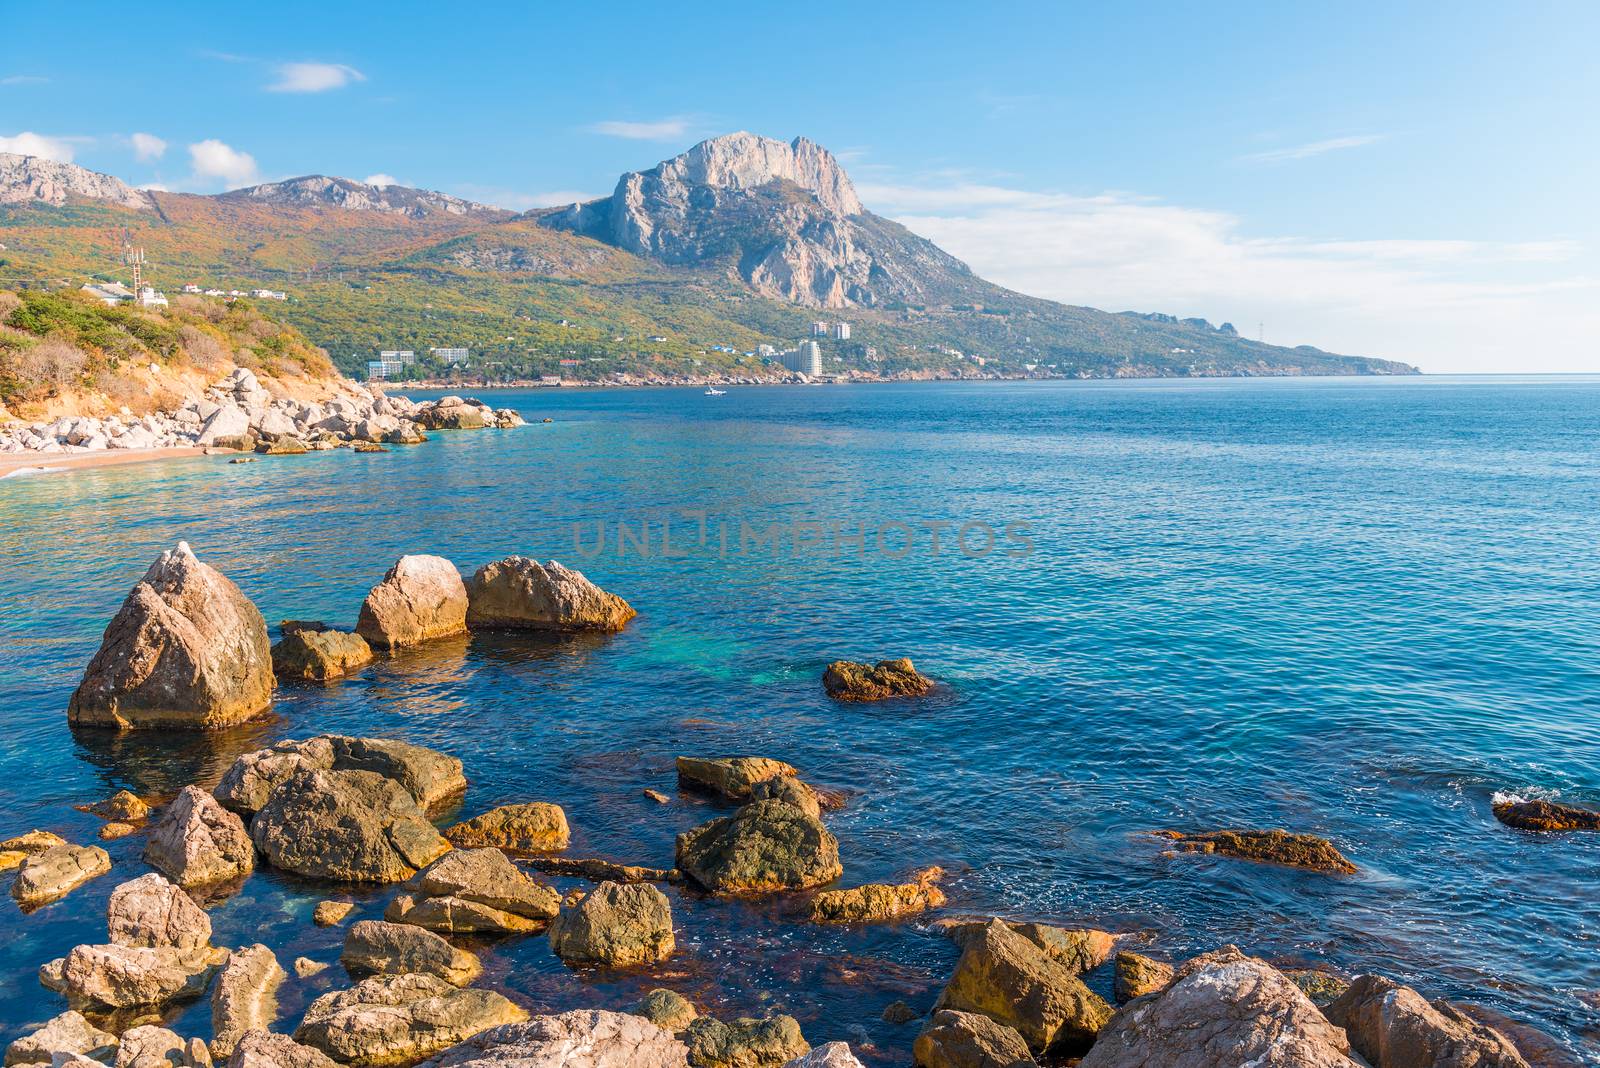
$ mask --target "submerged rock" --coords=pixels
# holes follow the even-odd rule
[[[1027,1068],[1036,1064],[1027,1043],[1016,1030],[981,1014],[939,1009],[934,1013],[928,1025],[916,1039],[913,1048],[915,1063],[922,1068]]]
[[[1174,981],[1157,993],[1134,1000],[1118,1012],[1080,1063],[1080,1068],[1144,1068],[1157,1064],[1172,1068],[1214,1068],[1219,1065],[1251,1065],[1257,1068],[1358,1068],[1343,1030],[1330,1023],[1291,981],[1262,961],[1247,957],[1231,946],[1191,959],[1178,969]]]
[[[1172,831],[1155,832],[1158,836],[1171,840],[1178,851],[1213,853],[1252,861],[1340,874],[1355,874],[1358,869],[1328,840],[1312,835],[1279,830],[1225,830],[1203,833],[1187,833]]]
[[[554,1015],[536,1016],[524,1022],[505,1025],[479,1034],[439,1055],[421,1068],[687,1068],[687,1048],[667,1031],[636,1015],[596,1010],[577,1010]]]
[[[271,649],[274,670],[281,677],[318,681],[324,681],[347,676],[372,661],[373,654],[368,642],[358,634],[336,630],[320,625],[292,625],[285,623],[281,628],[283,636]]]
[[[837,700],[867,702],[903,697],[921,697],[932,690],[932,680],[916,671],[910,658],[882,660],[872,665],[847,661],[837,661],[829,664],[824,673],[823,682],[827,694]]]
[[[276,991],[287,976],[268,946],[257,944],[233,952],[219,974],[212,995],[212,1020],[214,1037],[209,1049],[214,1057],[228,1057],[247,1032],[267,1030],[277,1017]]]
[[[242,878],[254,870],[255,848],[239,816],[225,809],[210,795],[192,785],[187,787],[163,810],[152,831],[143,854],[146,861],[184,887],[201,886]]]
[[[114,1057],[118,1042],[117,1037],[96,1027],[77,1011],[70,1010],[53,1018],[36,1030],[12,1042],[4,1054],[4,1066],[39,1064],[50,1065],[56,1053],[108,1062]]]
[[[468,624],[472,626],[558,631],[620,631],[637,613],[624,599],[601,589],[580,572],[553,561],[546,565],[525,557],[514,556],[479,567],[468,584]]]
[[[357,633],[373,646],[388,649],[417,645],[430,640],[466,633],[467,593],[459,572],[451,562],[439,556],[409,555],[400,558],[377,586],[373,587],[360,610]]]
[[[536,856],[525,861],[529,866],[547,874],[586,879],[597,882],[608,881],[622,883],[655,882],[677,883],[683,881],[682,873],[676,869],[659,869],[625,864],[597,858],[573,858],[549,856]]]
[[[1493,813],[1500,822],[1513,828],[1546,832],[1584,830],[1589,831],[1600,830],[1600,811],[1542,800],[1498,800],[1493,803]]]
[[[415,974],[432,976],[459,987],[466,986],[481,973],[481,964],[474,954],[453,946],[440,935],[416,926],[385,921],[365,920],[352,925],[346,938],[340,962],[353,974],[374,973],[389,975]]]
[[[313,912],[313,921],[315,925],[323,927],[336,926],[351,914],[355,907],[354,902],[334,900],[319,901]]]
[[[1160,990],[1174,978],[1175,970],[1171,965],[1134,952],[1124,951],[1118,953],[1115,960],[1114,987],[1114,997],[1119,1005],[1134,999]]]
[[[458,989],[428,974],[378,975],[356,984],[353,988],[321,995],[309,1007],[294,1034],[295,1041],[315,1047],[342,1063],[360,1066],[381,1066],[411,1063],[430,1057],[490,1028],[527,1019],[527,1013],[498,993],[479,989]]]
[[[814,817],[789,804],[775,800],[762,800],[746,805],[735,814],[713,820],[677,837],[677,867],[706,889],[720,893],[749,893],[810,888],[828,883],[842,874],[837,839]]]
[[[1510,1040],[1494,1029],[1471,1018],[1444,1000],[1430,1003],[1414,990],[1376,975],[1357,976],[1346,992],[1323,1010],[1328,1019],[1343,1029],[1351,1044],[1373,1068],[1528,1068],[1527,1063]]]
[[[163,554],[136,585],[114,617],[69,704],[68,716],[73,725],[130,728],[218,729],[254,717],[269,707],[274,683],[265,622],[258,610],[231,581],[196,558],[186,542]]]
[[[32,910],[62,898],[81,885],[109,871],[111,866],[109,855],[100,847],[62,844],[29,856],[22,864],[11,887],[11,895],[24,910]]]
[[[1339,976],[1324,970],[1310,969],[1279,969],[1320,1009],[1324,1009],[1349,989],[1350,983]]]
[[[563,909],[550,925],[548,936],[553,951],[567,964],[600,964],[618,967],[665,960],[676,949],[670,905],[664,894],[652,885],[604,882],[570,908]]]
[[[702,758],[680,756],[675,759],[680,785],[712,793],[730,801],[745,802],[753,799],[753,789],[757,784],[779,777],[793,777],[797,775],[796,769],[787,763],[769,758],[746,756],[742,757]]]
[[[250,1030],[238,1040],[227,1063],[227,1068],[337,1068],[337,1063],[321,1051],[296,1042],[286,1035],[273,1034],[263,1030]]]
[[[932,867],[916,873],[912,882],[904,884],[871,884],[843,890],[825,891],[815,896],[811,903],[811,919],[816,922],[845,923],[884,922],[923,912],[944,905],[946,897],[936,884],[944,875],[943,869]]]
[[[31,831],[0,841],[0,852],[11,853],[19,853],[25,856],[32,856],[40,854],[51,848],[69,844],[65,839],[52,832],[35,829]]]
[[[540,802],[501,806],[453,826],[444,832],[446,838],[457,847],[480,847],[489,846],[521,853],[557,852],[566,849],[570,842],[570,832],[564,812],[558,805]]]
[[[666,1031],[677,1033],[684,1031],[699,1015],[689,1001],[674,991],[664,988],[656,988],[647,993],[631,1011]]]
[[[151,873],[121,884],[112,891],[107,906],[109,940],[114,944],[137,947],[167,947],[184,951],[200,950],[209,946],[213,927],[208,915],[187,893],[157,873]]]
[[[355,882],[397,882],[408,878],[450,849],[408,792],[394,781],[373,772],[300,770],[274,790],[250,827],[253,841],[274,867],[308,876]]]

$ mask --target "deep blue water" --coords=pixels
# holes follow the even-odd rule
[[[156,795],[215,778],[236,753],[274,738],[332,731],[397,735],[460,755],[472,781],[462,815],[520,799],[562,803],[575,830],[571,853],[669,865],[674,835],[716,811],[692,797],[658,808],[640,789],[672,790],[676,754],[770,754],[853,796],[832,819],[850,885],[937,863],[951,870],[951,907],[1150,933],[1157,952],[1176,957],[1231,941],[1270,959],[1382,971],[1433,995],[1473,1000],[1547,1030],[1582,1058],[1597,1058],[1600,835],[1535,836],[1502,828],[1489,813],[1496,790],[1600,804],[1600,378],[1120,382],[740,389],[712,400],[696,390],[543,392],[491,397],[549,423],[508,432],[459,433],[386,455],[327,453],[233,465],[214,457],[0,482],[0,833],[42,826],[88,842],[99,823],[70,807],[123,787]],[[440,552],[466,570],[510,552],[563,560],[629,599],[641,614],[624,634],[604,639],[471,639],[394,657],[335,687],[281,686],[273,720],[213,738],[70,732],[64,705],[106,622],[152,558],[181,537],[252,596],[269,619],[321,617],[351,625],[363,595],[399,553]],[[568,972],[538,937],[483,947],[490,979],[536,1010],[626,1006],[652,985],[673,985],[719,1013],[781,1008],[799,1017],[813,1043],[843,1037],[884,1063],[907,1063],[914,1029],[878,1020],[896,997],[926,1009],[955,958],[952,946],[917,924],[842,931],[797,922],[782,901],[726,904],[673,890],[680,953],[644,973]],[[0,1034],[62,1008],[34,979],[37,964],[104,935],[104,901],[115,883],[143,872],[135,838],[109,844],[116,870],[30,918],[0,904]],[[323,889],[266,871],[213,911],[218,943],[264,940],[281,955],[335,959],[341,932],[308,923]],[[1170,857],[1143,830],[1278,825],[1330,836],[1362,869],[1339,879],[1194,855]],[[824,698],[818,678],[828,659],[909,655],[946,686],[912,705],[848,706]],[[820,548],[740,546],[741,524],[822,523]],[[338,968],[284,987],[285,1028],[307,999],[345,981]],[[967,522],[1001,531],[995,552],[967,556],[951,543]],[[203,1003],[177,1015],[180,1031],[208,1033]],[[829,537],[869,527],[864,552]],[[925,523],[948,523],[936,554]],[[377,915],[389,892],[373,891],[364,914]],[[667,516],[676,556],[660,552]]]

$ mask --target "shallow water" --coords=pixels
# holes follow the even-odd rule
[[[7,481],[0,489],[0,832],[43,826],[89,842],[99,822],[70,808],[123,787],[154,795],[215,778],[236,753],[277,737],[332,731],[400,736],[460,755],[472,782],[461,815],[520,799],[562,803],[574,828],[572,853],[669,866],[674,835],[717,811],[690,796],[657,807],[641,789],[673,790],[673,755],[751,752],[788,758],[809,779],[853,794],[831,820],[852,886],[938,863],[951,871],[951,908],[1147,932],[1172,957],[1231,941],[1268,958],[1390,973],[1431,995],[1474,1000],[1547,1030],[1583,1059],[1600,1060],[1597,877],[1600,836],[1537,836],[1501,828],[1488,809],[1497,790],[1600,803],[1600,379],[1417,379],[930,385],[847,388],[544,392],[491,396],[541,423],[517,431],[450,434],[388,455],[316,454],[235,465],[210,457]],[[352,623],[363,594],[401,552],[439,552],[466,569],[513,552],[572,563],[641,610],[626,632],[606,639],[473,638],[396,657],[334,687],[281,685],[274,719],[213,738],[69,731],[64,706],[107,621],[152,558],[181,538],[237,582],[267,615]],[[673,985],[718,1012],[791,1011],[813,1042],[848,1038],[869,1060],[907,1064],[913,1029],[878,1019],[892,999],[927,1007],[956,956],[946,940],[916,924],[843,931],[797,922],[783,901],[726,904],[672,889],[681,949],[669,963],[630,973],[569,972],[538,938],[482,946],[489,978],[535,1010],[626,1006],[653,985]],[[63,1007],[36,983],[35,967],[82,941],[104,941],[104,901],[115,884],[142,872],[139,837],[108,843],[115,871],[29,918],[0,905],[0,1030],[6,1038]],[[329,890],[266,871],[212,911],[219,944],[266,941],[280,956],[335,960],[341,931],[312,928],[309,910]],[[1169,857],[1141,830],[1284,825],[1331,836],[1362,871],[1339,879],[1195,855]],[[863,707],[829,702],[818,681],[828,659],[909,655],[946,685],[926,702]],[[740,546],[740,525],[822,523],[820,548]],[[339,968],[284,986],[285,1027],[314,994],[345,982]],[[1000,531],[996,552],[966,556],[950,542],[969,521]],[[184,1033],[209,1033],[203,1002],[176,1014]],[[869,532],[864,551],[830,542],[831,525]],[[363,915],[376,915],[391,892],[371,891]],[[939,553],[922,523],[946,521]],[[670,517],[673,557],[661,553],[661,523]]]

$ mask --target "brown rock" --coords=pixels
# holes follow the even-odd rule
[[[1175,970],[1171,965],[1134,952],[1122,951],[1115,956],[1114,997],[1119,1005],[1134,999],[1160,990],[1174,978]]]
[[[1081,975],[1097,968],[1109,960],[1118,936],[1098,929],[1063,928],[1035,922],[1000,920],[1011,930],[1032,942],[1053,960],[1075,975]],[[964,948],[985,929],[995,917],[950,917],[933,921],[930,926],[943,932],[958,945]]]
[[[356,906],[353,902],[329,899],[319,902],[314,910],[313,917],[314,924],[321,927],[336,926],[349,916]]]
[[[1497,801],[1493,804],[1493,813],[1503,824],[1515,828],[1534,831],[1549,832],[1582,830],[1587,831],[1600,830],[1600,811],[1596,811],[1543,800]]]
[[[227,951],[206,949],[182,950],[170,947],[135,947],[111,944],[76,946],[67,956],[40,966],[40,983],[73,999],[75,1003],[84,1002],[112,1009],[161,1005],[171,1001],[196,998],[203,994],[216,967]]]
[[[430,640],[465,633],[466,627],[467,593],[459,573],[450,561],[438,556],[413,555],[401,557],[377,586],[373,587],[361,608],[357,632],[373,646],[385,649],[416,645]]]
[[[771,799],[780,800],[795,806],[814,818],[820,818],[824,806],[818,792],[807,784],[792,776],[778,776],[754,784],[751,788],[752,800]]]
[[[481,964],[473,954],[455,947],[437,934],[415,926],[384,921],[366,920],[353,924],[345,940],[341,962],[352,974],[375,973],[390,975],[422,974],[439,978],[455,986],[466,986],[481,973]]]
[[[444,1052],[421,1068],[687,1068],[686,1047],[669,1032],[638,1016],[598,1010],[577,1010],[554,1015],[536,1016],[523,1023],[508,1024],[481,1033]]]
[[[1291,833],[1281,830],[1227,830],[1194,834],[1171,831],[1154,832],[1160,837],[1171,839],[1176,850],[1218,854],[1252,861],[1340,874],[1355,874],[1358,869],[1327,840],[1312,835]]]
[[[255,867],[255,849],[240,817],[226,810],[210,795],[193,785],[185,788],[161,813],[152,830],[144,852],[144,859],[182,886],[191,887],[210,885],[247,876]]]
[[[323,735],[303,740],[286,740],[237,758],[214,791],[217,800],[231,810],[249,816],[264,806],[272,792],[300,770],[367,771],[395,781],[424,809],[462,793],[467,785],[460,760],[437,750],[392,739]]]
[[[597,882],[608,881],[622,883],[655,882],[679,883],[683,881],[682,873],[676,869],[660,869],[624,864],[596,858],[573,858],[549,856],[535,856],[524,861],[528,866],[546,874],[591,880]]]
[[[293,629],[284,629],[282,638],[271,649],[274,670],[281,677],[318,681],[324,681],[349,675],[372,661],[373,654],[368,642],[358,634],[323,627],[316,629],[301,624]]]
[[[664,988],[656,988],[647,993],[631,1012],[674,1034],[683,1032],[698,1017],[698,1013],[689,1001],[674,991]]]
[[[519,853],[542,853],[563,851],[570,844],[570,832],[564,812],[558,805],[540,802],[501,806],[452,827],[443,832],[450,842],[460,848],[491,846]]]
[[[664,805],[671,803],[672,798],[665,793],[649,788],[643,789],[643,796],[659,804]]]
[[[96,835],[99,839],[108,841],[123,838],[138,832],[138,827],[132,824],[119,822],[109,822],[102,826]]]
[[[109,855],[100,847],[88,846],[60,845],[30,856],[21,866],[11,888],[11,895],[26,912],[60,899],[84,883],[109,871],[111,866]]]
[[[397,882],[408,878],[451,849],[416,805],[412,796],[396,782],[373,772],[300,770],[275,790],[250,827],[253,841],[273,866],[307,876],[354,882]]]
[[[320,1049],[339,1061],[359,1068],[413,1063],[439,1053],[491,1028],[527,1019],[527,1013],[498,993],[479,989],[457,989],[430,974],[381,975],[362,981],[352,988],[323,995],[312,1003],[294,1034],[295,1041]]]
[[[526,876],[496,848],[453,850],[420,872],[405,885],[409,893],[395,898],[385,918],[445,933],[499,933],[526,932],[543,928],[560,911],[557,891]]]
[[[568,964],[600,964],[617,967],[667,960],[675,948],[671,910],[667,897],[650,884],[623,884],[603,882],[570,909],[564,909],[550,925],[548,936],[553,951]]]
[[[715,819],[677,837],[677,867],[706,889],[719,893],[755,893],[820,886],[837,878],[842,873],[837,840],[815,817],[776,799],[751,802],[733,815]]]
[[[1312,969],[1279,969],[1319,1008],[1324,1009],[1346,991],[1350,985],[1348,981],[1327,971]]]
[[[764,1019],[740,1018],[730,1024],[710,1017],[699,1017],[690,1024],[685,1034],[690,1062],[698,1068],[778,1068],[810,1051],[797,1020],[785,1014]]]
[[[758,783],[781,776],[793,777],[798,773],[792,766],[781,761],[759,757],[697,758],[680,756],[675,759],[680,785],[714,794],[730,801],[745,802],[753,799],[753,788]]]
[[[216,1058],[230,1056],[239,1041],[250,1031],[267,1031],[277,1016],[276,990],[287,977],[270,949],[261,943],[233,952],[219,974],[212,994],[212,1019],[214,1037],[209,1050]]]
[[[916,1038],[913,1050],[915,1062],[921,1068],[1027,1068],[1036,1064],[1028,1046],[1019,1032],[984,1015],[950,1010],[934,1012],[927,1028]]]
[[[114,944],[135,947],[167,947],[185,951],[201,950],[209,946],[213,928],[208,915],[187,893],[158,874],[153,872],[117,886],[111,893],[107,908],[109,939]]]
[[[51,1065],[53,1054],[59,1053],[80,1056],[91,1060],[108,1061],[114,1057],[118,1042],[117,1037],[96,1027],[77,1011],[69,1010],[46,1022],[43,1026],[12,1042],[5,1052],[4,1066],[38,1064]]]
[[[878,661],[875,665],[846,661],[837,661],[828,665],[823,678],[824,687],[829,696],[838,700],[868,702],[903,697],[921,697],[932,690],[932,680],[916,671],[910,658]]]
[[[124,822],[136,822],[147,817],[149,813],[149,807],[138,797],[126,789],[118,791],[106,800],[90,805],[77,805],[78,811],[83,811],[109,821]]]
[[[1527,1063],[1509,1040],[1495,1030],[1468,1017],[1445,1001],[1429,1004],[1418,992],[1376,975],[1357,976],[1346,992],[1324,1010],[1328,1019],[1345,1031],[1353,1047],[1375,1068],[1528,1068]]]
[[[54,833],[36,829],[0,842],[0,852],[19,852],[26,856],[38,855],[53,847],[67,845],[67,841]]]
[[[816,922],[837,923],[882,922],[920,913],[943,905],[947,899],[936,883],[945,875],[941,868],[931,867],[915,874],[911,882],[897,885],[871,884],[844,890],[825,891],[812,898],[812,920]]]
[[[548,566],[524,557],[514,556],[479,567],[468,584],[468,623],[473,627],[494,627],[554,631],[618,631],[637,614],[623,599],[596,586],[581,573],[552,561]]]
[[[251,1030],[239,1039],[227,1064],[227,1068],[337,1068],[337,1063],[319,1050],[296,1042],[288,1036],[269,1033],[263,1030]]]
[[[169,1029],[149,1024],[131,1028],[123,1033],[114,1064],[116,1068],[211,1068],[212,1061],[204,1042],[198,1039],[185,1039]]]

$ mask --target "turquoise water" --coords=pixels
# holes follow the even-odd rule
[[[788,758],[810,779],[852,794],[832,820],[850,885],[944,865],[953,909],[1147,932],[1173,957],[1230,941],[1274,960],[1383,971],[1434,995],[1473,1000],[1545,1029],[1581,1058],[1596,1058],[1600,835],[1540,837],[1500,827],[1488,807],[1497,790],[1600,804],[1600,378],[1133,382],[736,389],[717,399],[693,390],[497,393],[537,424],[516,431],[451,434],[390,455],[316,454],[237,465],[206,458],[0,482],[1,832],[44,826],[87,841],[99,823],[70,809],[122,787],[157,795],[216,777],[236,753],[276,737],[332,731],[397,735],[460,755],[472,781],[462,815],[520,799],[562,803],[574,828],[573,852],[666,866],[675,834],[716,812],[692,797],[658,808],[639,791],[672,788],[674,755],[749,752]],[[441,552],[464,569],[513,552],[575,564],[641,611],[626,633],[605,639],[477,638],[404,654],[334,687],[281,686],[273,720],[213,738],[72,733],[63,708],[106,622],[153,556],[182,537],[239,584],[268,616],[352,622],[365,591],[401,552]],[[889,1000],[930,1004],[955,957],[945,940],[917,925],[834,931],[799,922],[786,902],[722,903],[672,890],[681,952],[643,973],[569,972],[538,938],[481,946],[492,982],[536,1010],[629,1004],[650,986],[673,985],[722,1013],[780,1008],[799,1017],[811,1041],[846,1038],[879,1063],[908,1063],[913,1030],[878,1020]],[[136,838],[108,844],[116,871],[30,918],[0,905],[0,1033],[60,1011],[32,972],[79,941],[103,941],[106,894],[141,869]],[[264,940],[281,955],[336,959],[339,934],[308,923],[323,889],[267,871],[212,910],[219,943]],[[1338,879],[1162,850],[1142,830],[1284,825],[1330,836],[1362,869]],[[909,655],[946,685],[920,704],[859,707],[830,703],[818,682],[828,659]],[[283,989],[286,1023],[310,997],[345,981],[338,968]],[[999,532],[995,552],[966,555],[950,542],[970,522]],[[789,524],[783,545],[740,548],[740,524]],[[207,1033],[203,1003],[176,1015],[185,1033]],[[868,528],[864,550],[830,539]],[[922,524],[946,522],[940,552]],[[794,531],[823,544],[796,553]]]

